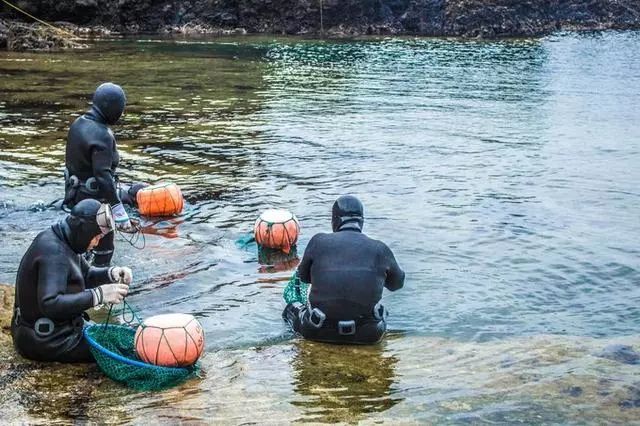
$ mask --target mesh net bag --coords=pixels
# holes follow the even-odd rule
[[[307,304],[307,297],[309,286],[309,284],[303,282],[299,279],[297,275],[297,271],[294,271],[292,276],[288,283],[284,288],[283,297],[286,303],[289,304],[294,302],[298,302],[302,304]]]
[[[142,362],[138,357],[134,349],[135,329],[129,326],[104,323],[89,326],[84,329],[84,335],[90,345],[91,351],[100,369],[110,378],[138,390],[148,391],[164,389],[175,385],[197,374],[197,366],[185,368],[181,367],[164,367]]]

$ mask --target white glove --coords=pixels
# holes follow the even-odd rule
[[[128,215],[122,203],[118,203],[112,207],[112,212],[116,226],[119,230],[127,231],[133,228]]]
[[[128,286],[124,284],[105,284],[92,289],[91,289],[93,296],[93,303],[95,307],[101,304],[116,304],[121,303],[124,299],[128,292]]]
[[[121,267],[115,266],[117,267],[112,267],[109,271],[109,275],[111,279],[111,282],[116,283],[123,283],[127,285],[131,284],[133,280],[132,270],[127,267]]]

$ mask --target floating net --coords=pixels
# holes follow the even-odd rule
[[[283,297],[286,303],[289,304],[294,302],[298,302],[302,304],[307,304],[307,297],[309,286],[309,284],[303,282],[298,278],[296,269],[293,274],[287,285],[284,287]]]
[[[196,375],[198,369],[197,365],[190,367],[168,367],[158,366],[141,361],[135,351],[135,339],[136,329],[130,325],[121,325],[108,323],[109,316],[105,323],[92,325],[85,328],[84,335],[90,345],[91,351],[99,367],[103,373],[115,381],[122,383],[134,389],[145,391],[161,390],[178,384],[191,377]]]

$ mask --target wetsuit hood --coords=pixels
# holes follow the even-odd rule
[[[362,231],[364,223],[364,208],[362,203],[356,196],[346,195],[338,198],[334,203],[332,209],[332,228],[335,233],[342,230],[353,230]]]
[[[103,83],[96,90],[93,97],[93,104],[91,110],[96,117],[99,118],[107,124],[115,124],[120,118],[124,111],[126,103],[126,97],[122,88],[118,85],[111,83]]]
[[[54,230],[60,233],[75,253],[81,254],[86,252],[92,239],[101,234],[104,235],[114,229],[110,207],[93,199],[85,199],[75,205],[68,216],[57,224]]]

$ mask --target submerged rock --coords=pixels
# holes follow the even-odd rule
[[[583,393],[583,389],[579,386],[570,386],[562,391],[564,393],[572,397],[578,397],[582,395]]]
[[[597,356],[617,361],[622,363],[629,364],[636,364],[640,363],[640,353],[634,350],[632,346],[619,344],[613,344],[605,347]]]
[[[628,386],[627,389],[628,390],[627,397],[619,402],[619,406],[623,409],[640,408],[640,383],[637,383],[632,386]]]

